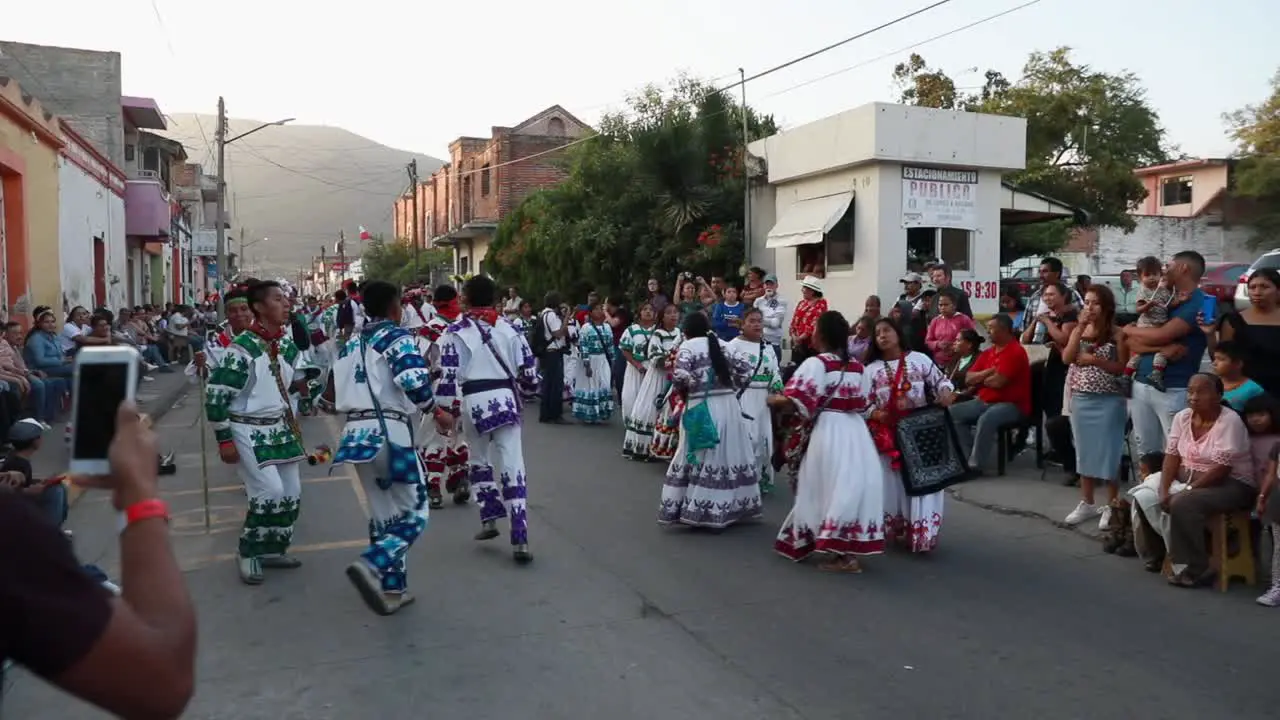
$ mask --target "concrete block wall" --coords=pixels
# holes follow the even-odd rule
[[[60,116],[118,167],[124,167],[123,117],[121,107],[122,77],[120,53],[27,44],[0,40],[0,74],[12,77],[29,92],[38,98],[46,108]]]

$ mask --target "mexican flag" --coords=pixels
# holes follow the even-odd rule
[[[370,241],[372,237],[371,233],[363,226],[359,226],[359,241]]]

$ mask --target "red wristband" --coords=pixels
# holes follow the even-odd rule
[[[169,510],[166,502],[159,499],[150,499],[137,502],[125,509],[125,527],[130,526],[140,521],[158,518],[163,519],[167,522],[169,518]]]

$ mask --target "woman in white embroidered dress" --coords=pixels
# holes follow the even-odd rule
[[[614,348],[612,331],[606,321],[603,305],[597,302],[590,307],[587,321],[580,329],[575,351],[578,361],[574,388],[572,409],[575,418],[585,424],[591,425],[607,423],[614,412],[615,406],[611,369]]]
[[[743,315],[740,335],[729,342],[728,349],[741,365],[750,368],[749,384],[739,388],[743,414],[748,417],[754,426],[753,434],[757,461],[761,473],[760,486],[762,495],[771,494],[774,482],[772,461],[773,451],[773,432],[772,415],[767,404],[768,396],[782,393],[783,385],[773,348],[763,339],[763,315],[761,309],[749,308]]]
[[[573,393],[578,373],[579,362],[576,352],[571,351],[564,356],[564,402],[573,403]],[[569,305],[562,305],[560,315],[563,320],[566,331],[565,343],[567,348],[576,349],[580,327]]]
[[[863,366],[847,356],[849,325],[840,313],[830,310],[818,317],[810,345],[818,353],[806,359],[786,384],[783,396],[771,398],[768,404],[783,411],[794,409],[805,423],[789,455],[797,459],[794,506],[783,523],[775,542],[775,551],[797,562],[816,552],[829,556],[820,567],[827,571],[861,573],[857,556],[881,554],[884,550],[883,513],[883,488],[876,457],[876,450],[861,414],[867,407],[867,389]]]
[[[617,349],[622,355],[624,371],[619,407],[628,433],[633,429],[632,415],[636,398],[648,368],[647,357],[656,318],[651,304],[646,302],[639,307],[637,321],[624,330],[619,340]],[[627,451],[627,439],[624,435],[623,457],[630,457]]]
[[[735,388],[748,381],[751,369],[735,362],[722,342],[712,332],[706,313],[695,312],[685,318],[683,330],[686,339],[680,344],[672,374],[673,390],[683,394],[686,404],[682,414],[680,439],[665,476],[658,519],[660,524],[681,523],[700,527],[723,528],[742,520],[756,518],[763,512],[751,425],[744,421]],[[700,449],[698,440],[715,441]]]
[[[627,429],[624,437],[623,456],[631,459],[645,461],[652,460],[651,447],[662,401],[667,386],[666,371],[669,353],[680,343],[682,335],[678,326],[679,306],[667,305],[662,312],[659,324],[653,331],[646,345],[644,355],[635,355],[645,363],[647,369],[631,407],[627,412]]]
[[[899,469],[900,456],[893,440],[893,425],[898,417],[929,404],[931,397],[938,405],[949,406],[954,398],[954,387],[928,355],[910,350],[898,324],[885,316],[875,321],[872,345],[868,348],[866,372],[870,385],[870,418],[873,437],[877,445],[884,490],[884,507],[883,524],[887,537],[898,540],[915,553],[927,552],[936,548],[943,517],[944,495],[942,491],[913,498],[906,494]]]

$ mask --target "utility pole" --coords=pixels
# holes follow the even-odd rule
[[[342,287],[346,278],[347,270],[346,266],[345,239],[344,231],[340,228],[339,233],[339,238],[338,249],[340,258],[339,273],[339,287]]]
[[[321,280],[323,291],[327,296],[328,293],[328,270],[326,266],[326,259],[325,255],[326,251],[326,246],[322,243],[320,250],[320,266]]]
[[[749,156],[747,145],[749,141],[748,112],[745,89],[745,72],[743,68],[739,68],[741,83],[741,101],[742,139],[743,144],[742,155],[744,190],[744,246],[746,263],[750,266],[752,243],[751,196],[749,166]]]
[[[218,319],[226,319],[225,286],[227,266],[225,223],[225,199],[226,191],[225,172],[226,114],[224,98],[220,96],[218,100],[216,130],[217,195],[216,202],[216,270],[215,287],[218,293]]]
[[[411,205],[413,214],[412,237],[414,252],[413,276],[415,284],[419,279],[419,228],[418,205],[418,172],[416,158],[408,164],[408,171],[410,183]]]

